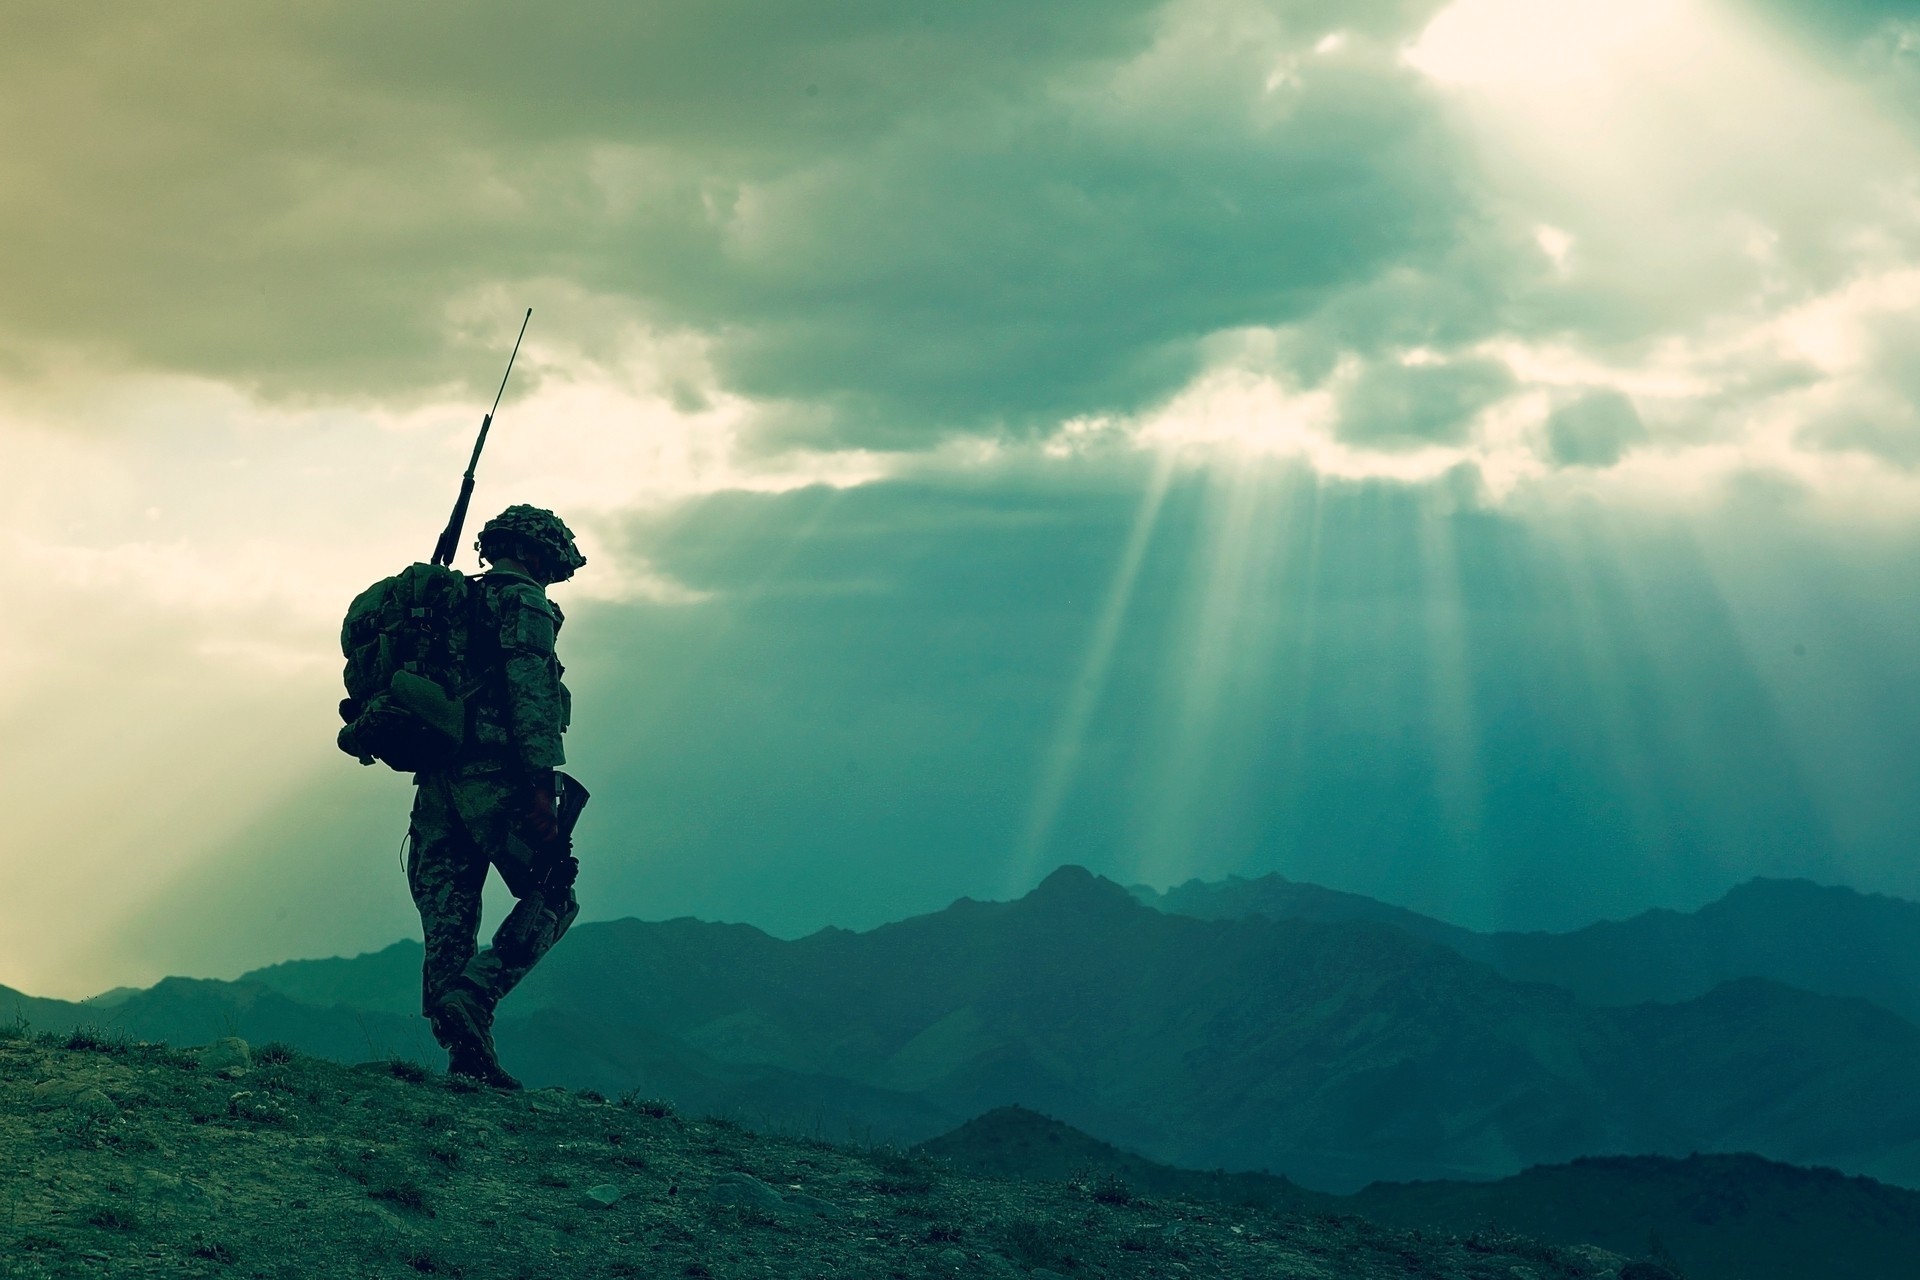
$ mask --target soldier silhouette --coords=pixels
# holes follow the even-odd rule
[[[569,838],[571,819],[584,795],[558,767],[566,762],[561,739],[570,721],[570,698],[554,648],[563,614],[544,592],[548,585],[568,579],[585,563],[567,526],[549,510],[516,504],[482,527],[476,546],[489,571],[471,581],[470,647],[467,657],[469,731],[457,755],[418,773],[409,834],[408,880],[424,932],[423,1010],[449,1059],[449,1072],[501,1088],[520,1088],[497,1059],[491,1030],[498,1005],[564,934],[578,913]],[[490,867],[497,869],[517,903],[485,950],[477,948],[483,888]]]

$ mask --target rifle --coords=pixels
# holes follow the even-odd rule
[[[441,566],[450,566],[455,556],[474,488],[477,463],[485,444],[493,416],[497,409],[531,314],[529,306],[511,354],[492,408],[484,417],[470,460],[463,477],[460,492],[447,525],[436,544],[430,563]]]

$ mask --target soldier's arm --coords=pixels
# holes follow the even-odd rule
[[[520,763],[529,770],[549,770],[566,763],[561,738],[565,717],[555,647],[556,624],[547,601],[538,590],[529,585],[510,587],[503,593],[501,619],[509,727]]]

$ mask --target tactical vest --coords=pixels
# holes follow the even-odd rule
[[[469,706],[469,738],[459,763],[474,771],[497,767],[542,769],[557,767],[565,761],[559,738],[570,724],[570,695],[561,678],[565,670],[555,654],[556,637],[565,620],[560,608],[527,579],[495,571],[472,580],[474,629],[470,652],[473,669]]]

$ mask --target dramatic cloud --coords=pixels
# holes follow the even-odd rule
[[[947,430],[1049,423],[1078,412],[1136,407],[1194,372],[1196,340],[1219,329],[1296,314],[1327,293],[1445,249],[1463,209],[1452,145],[1392,42],[1406,26],[1375,23],[1385,40],[1316,57],[1332,15],[1231,3],[920,7],[666,4],[514,7],[195,4],[106,30],[73,14],[41,18],[10,40],[0,110],[12,137],[0,228],[15,247],[0,279],[1,321],[20,347],[63,341],[292,395],[348,400],[474,379],[476,343],[499,332],[478,301],[557,279],[652,327],[704,334],[721,381],[751,397],[831,409],[786,415],[786,426],[902,443]],[[590,329],[608,316],[541,312],[542,333]]]

